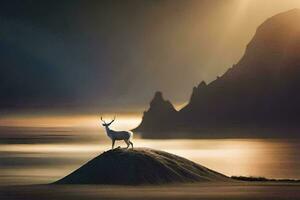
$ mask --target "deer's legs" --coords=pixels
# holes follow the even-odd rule
[[[129,148],[129,144],[130,145],[128,140],[125,139],[124,141],[127,145],[126,149],[127,148]]]
[[[112,150],[114,148],[115,140],[112,140]]]
[[[128,142],[132,147],[133,149],[133,144],[129,139]]]

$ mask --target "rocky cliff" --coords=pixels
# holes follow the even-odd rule
[[[146,132],[150,130],[158,130],[161,125],[158,121],[150,124],[151,129],[145,126],[150,120],[162,115],[169,117],[169,124],[164,125],[170,131],[198,131],[201,135],[201,130],[207,132],[219,132],[221,137],[225,130],[243,130],[240,134],[244,131],[271,130],[277,135],[285,135],[299,129],[300,115],[300,95],[299,91],[300,87],[300,27],[298,24],[300,20],[300,10],[296,9],[283,13],[281,13],[266,20],[257,30],[255,35],[247,47],[244,55],[238,63],[230,68],[225,74],[214,81],[208,84],[201,82],[198,87],[194,87],[189,104],[178,112],[170,113],[166,113],[162,110],[153,111],[150,117],[144,117],[142,123],[137,129]],[[265,132],[266,136],[273,136]]]
[[[144,112],[142,121],[139,127],[136,128],[135,131],[141,131],[145,130],[150,131],[164,131],[172,129],[173,124],[172,120],[176,119],[178,113],[172,104],[168,101],[163,98],[162,92],[156,92],[154,96],[154,97],[150,103],[150,106],[148,110]]]

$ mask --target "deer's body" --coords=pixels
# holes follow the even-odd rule
[[[115,131],[110,129],[109,126],[114,121],[113,119],[110,123],[106,123],[106,122],[102,120],[102,116],[101,119],[104,123],[102,124],[105,128],[107,135],[112,141],[112,150],[114,147],[115,141],[118,140],[125,140],[123,141],[127,144],[127,148],[131,145],[133,149],[133,143],[130,141],[132,137],[132,132],[128,131]]]

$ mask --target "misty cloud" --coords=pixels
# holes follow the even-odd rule
[[[19,108],[81,108],[114,109],[144,107],[152,97],[155,91],[160,90],[164,92],[167,98],[175,102],[182,102],[188,100],[193,86],[204,80],[209,82],[222,73],[239,59],[258,25],[267,18],[280,11],[290,8],[296,4],[291,1],[284,6],[263,12],[253,12],[253,5],[243,12],[243,16],[233,16],[234,11],[239,8],[239,1],[234,0],[224,1],[211,0],[167,1],[137,1],[133,0],[125,1],[63,1],[58,3],[51,1],[14,1],[0,2],[0,24],[1,28],[0,51],[0,105],[0,109]],[[281,1],[271,1],[279,5]]]

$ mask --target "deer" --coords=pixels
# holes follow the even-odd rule
[[[102,126],[105,127],[106,132],[108,137],[111,139],[112,143],[112,149],[114,149],[114,145],[116,140],[124,140],[124,141],[127,145],[127,149],[131,146],[133,149],[133,143],[130,141],[132,137],[133,133],[129,131],[115,131],[109,128],[109,127],[115,120],[115,115],[114,118],[111,122],[107,123],[103,120],[102,116],[101,116]]]

